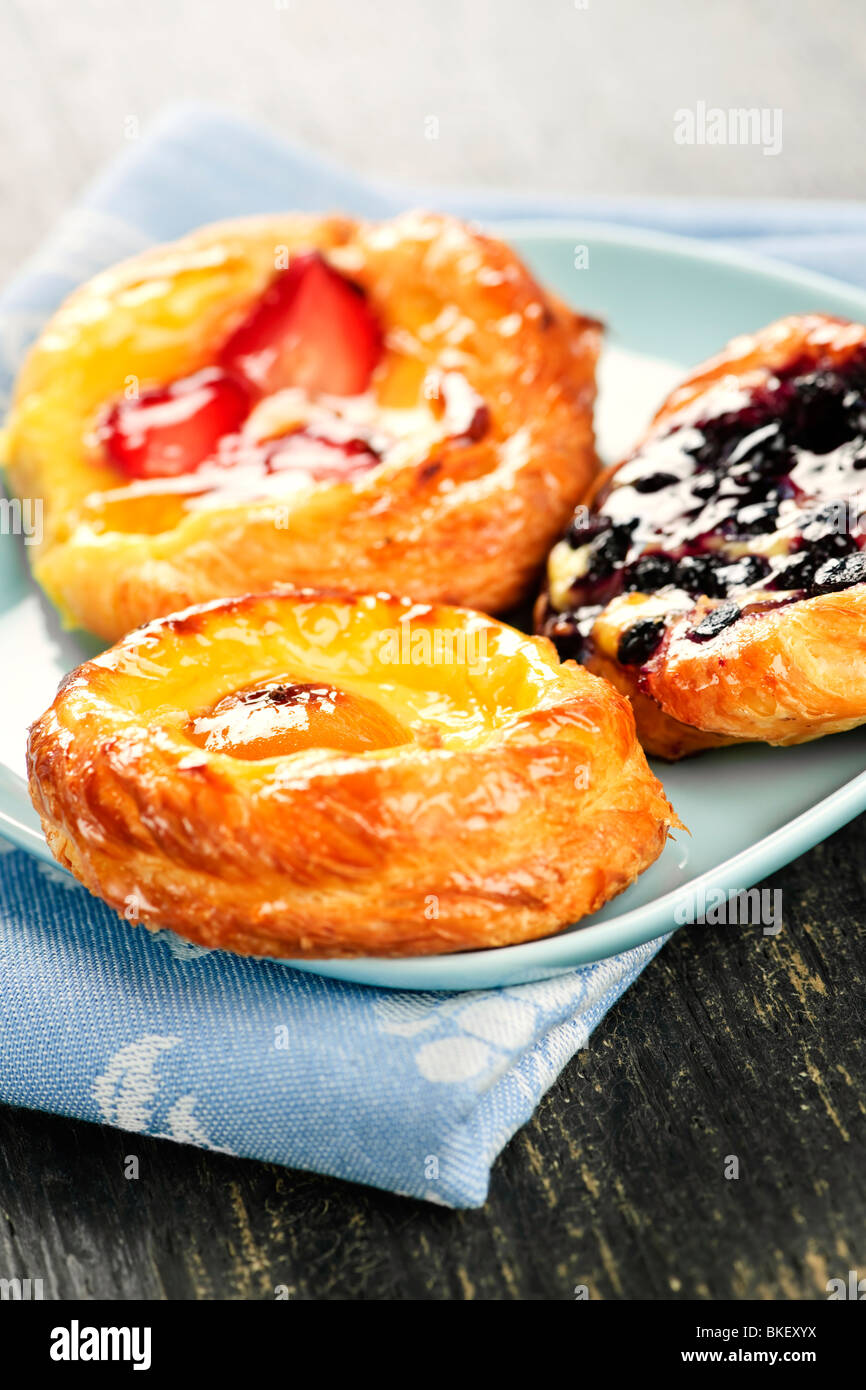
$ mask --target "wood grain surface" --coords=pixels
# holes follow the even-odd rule
[[[866,874],[862,818],[772,880],[784,893],[784,930],[773,939],[750,927],[682,929],[604,1022],[500,1159],[484,1210],[459,1214],[330,1180],[25,1111],[0,1110],[0,1276],[43,1278],[46,1298],[271,1299],[280,1284],[296,1299],[571,1299],[580,1284],[596,1298],[825,1298],[827,1279],[866,1269]],[[862,62],[866,44],[866,8],[856,0],[735,0],[704,7],[687,0],[377,0],[375,7],[344,0],[155,0],[142,7],[100,0],[2,0],[0,15],[0,280],[10,274],[103,161],[123,151],[131,120],[142,135],[166,103],[190,99],[220,102],[362,172],[393,179],[566,195],[601,193],[862,197]],[[674,111],[698,102],[780,108],[784,117],[783,150],[682,148],[672,138]],[[140,1156],[141,1178],[124,1178],[124,1157]],[[429,115],[439,120],[439,139],[424,138]],[[724,1177],[730,1155],[739,1158],[739,1179]]]

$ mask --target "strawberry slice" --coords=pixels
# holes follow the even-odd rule
[[[130,479],[143,479],[178,476],[193,471],[214,453],[221,438],[238,430],[251,407],[251,393],[246,383],[217,368],[209,368],[165,386],[144,391],[138,399],[117,401],[109,408],[96,433],[110,461]]]
[[[293,257],[287,269],[278,272],[252,312],[224,345],[219,361],[226,369],[239,373],[259,392],[266,395],[291,386],[315,393],[345,396],[363,393],[381,353],[381,332],[362,291],[330,266],[317,251]]]

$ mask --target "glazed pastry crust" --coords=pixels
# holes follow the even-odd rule
[[[498,613],[517,601],[532,583],[547,550],[596,471],[591,415],[600,327],[546,294],[507,246],[454,219],[414,212],[388,223],[362,224],[340,217],[273,216],[212,226],[108,270],[71,296],[46,328],[21,370],[3,449],[9,480],[18,495],[45,499],[45,538],[35,557],[35,575],[67,621],[111,641],[141,623],[184,606],[283,583],[404,592],[420,599],[464,603]],[[92,440],[98,413],[135,378],[144,390],[195,372],[214,361],[214,350],[244,319],[274,274],[275,247],[289,253],[317,248],[363,290],[385,333],[385,356],[371,383],[380,406],[418,400],[423,371],[458,370],[490,409],[491,429],[477,442],[420,439],[414,453],[346,482],[316,482],[285,505],[244,499],[153,523],[140,509],[134,525],[100,500],[125,484]]]
[[[648,752],[670,759],[737,742],[760,741],[782,746],[810,741],[828,734],[846,731],[866,722],[866,586],[860,585],[846,591],[807,599],[772,611],[748,615],[700,647],[685,634],[715,604],[703,598],[692,613],[673,625],[656,654],[639,674],[600,652],[592,656],[586,666],[608,679],[633,700],[641,741]]]
[[[95,895],[149,926],[167,926],[203,945],[274,957],[405,956],[506,945],[556,932],[619,893],[658,856],[676,819],[637,742],[629,702],[573,662],[561,664],[547,639],[527,637],[483,615],[391,598],[286,591],[208,604],[151,624],[69,675],[50,710],[33,725],[29,743],[30,789],[52,851]],[[408,743],[356,754],[322,749],[251,761],[194,746],[184,732],[189,714],[211,706],[241,685],[297,673],[375,695],[412,729]],[[485,657],[473,674],[458,664],[382,666],[372,654],[402,622],[419,631],[473,634]]]
[[[698,644],[685,634],[720,602],[701,596],[691,611],[670,624],[658,649],[643,667],[621,665],[616,656],[621,635],[646,612],[654,617],[653,599],[633,592],[613,600],[595,622],[586,665],[631,698],[642,744],[648,752],[672,760],[705,749],[749,740],[787,746],[856,727],[866,720],[866,585],[858,584],[846,589],[747,614],[709,640]],[[708,392],[723,380],[746,386],[759,385],[775,372],[795,364],[838,367],[866,344],[866,327],[816,313],[784,319],[757,333],[736,338],[722,353],[694,371],[665,401],[637,449],[668,431],[683,413],[689,418]],[[622,463],[596,482],[595,491],[602,491]],[[538,609],[541,618],[547,604],[543,596]]]

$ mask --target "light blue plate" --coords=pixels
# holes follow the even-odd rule
[[[301,962],[299,968],[367,984],[418,989],[475,989],[537,980],[620,952],[673,930],[677,908],[704,892],[746,889],[818,842],[866,807],[866,728],[789,750],[747,747],[710,753],[674,766],[659,764],[656,769],[691,836],[680,833],[636,884],[597,915],[554,937],[516,947],[419,959]],[[836,282],[681,239],[602,226],[512,223],[497,229],[517,246],[543,280],[576,305],[602,318],[610,325],[599,412],[601,448],[611,459],[627,447],[680,370],[717,351],[729,338],[789,313],[818,309],[866,320],[866,295]],[[50,858],[22,778],[26,724],[49,704],[60,676],[96,649],[90,641],[62,631],[29,577],[21,542],[4,536],[0,542],[0,644],[7,666],[0,699],[0,829],[5,836],[43,858]]]

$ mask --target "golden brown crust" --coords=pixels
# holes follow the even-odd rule
[[[711,734],[673,717],[640,687],[638,675],[634,668],[623,666],[615,659],[596,649],[589,654],[585,662],[585,667],[608,682],[629,699],[634,712],[639,739],[647,753],[673,761],[710,748],[727,746],[738,741],[734,738]]]
[[[779,745],[799,743],[866,723],[866,586],[862,586],[801,601],[773,610],[746,616],[709,643],[698,646],[686,636],[687,620],[676,623],[660,652],[649,663],[640,682],[643,690],[670,719],[703,731],[701,746],[715,746],[718,733],[730,741],[760,740]]]
[[[658,616],[658,598],[630,592],[613,599],[595,621],[585,658],[587,668],[606,678],[633,701],[640,741],[648,752],[670,759],[744,740],[786,745],[849,729],[866,721],[866,584],[857,584],[845,590],[749,611],[708,641],[696,642],[687,635],[720,601],[704,597],[669,625],[660,646],[642,667],[624,665],[616,658],[621,637],[639,618]],[[750,387],[795,364],[837,368],[866,345],[865,327],[814,313],[787,318],[755,334],[736,338],[722,353],[690,374],[663,404],[633,456],[681,419],[694,419],[708,393],[721,382]],[[602,495],[621,463],[596,483]],[[537,610],[542,621],[550,612],[544,595]]]
[[[662,851],[674,815],[636,740],[630,706],[606,684],[572,663],[560,664],[550,642],[522,635],[481,615],[381,596],[375,598],[288,591],[207,605],[152,624],[69,675],[51,708],[32,728],[29,745],[30,789],[52,851],[89,889],[130,918],[175,929],[195,942],[245,953],[293,957],[426,954],[509,944],[555,932],[623,890]],[[350,693],[372,695],[412,732],[403,745],[359,754],[318,749],[255,762],[196,747],[186,732],[188,718],[250,683],[285,678],[327,680]],[[442,637],[440,660],[418,661],[411,652],[433,652]],[[406,647],[393,647],[394,634],[406,630]]]
[[[279,582],[395,590],[425,600],[459,602],[498,612],[519,600],[595,470],[592,417],[599,324],[575,314],[543,291],[507,246],[453,219],[415,212],[381,225],[291,215],[220,224],[149,252],[101,274],[71,297],[48,325],[22,369],[6,434],[5,463],[16,492],[45,499],[45,540],[35,557],[35,574],[68,620],[110,640],[155,616],[230,593],[268,588]],[[469,444],[425,437],[397,463],[387,463],[349,483],[317,483],[290,502],[230,500],[215,509],[185,511],[154,530],[138,504],[134,524],[103,497],[125,483],[89,441],[100,410],[134,377],[144,389],[201,369],[255,302],[273,273],[277,247],[291,252],[316,246],[363,288],[386,333],[386,355],[372,382],[379,405],[418,400],[423,370],[458,370],[487,405],[493,422],[486,438]]]

